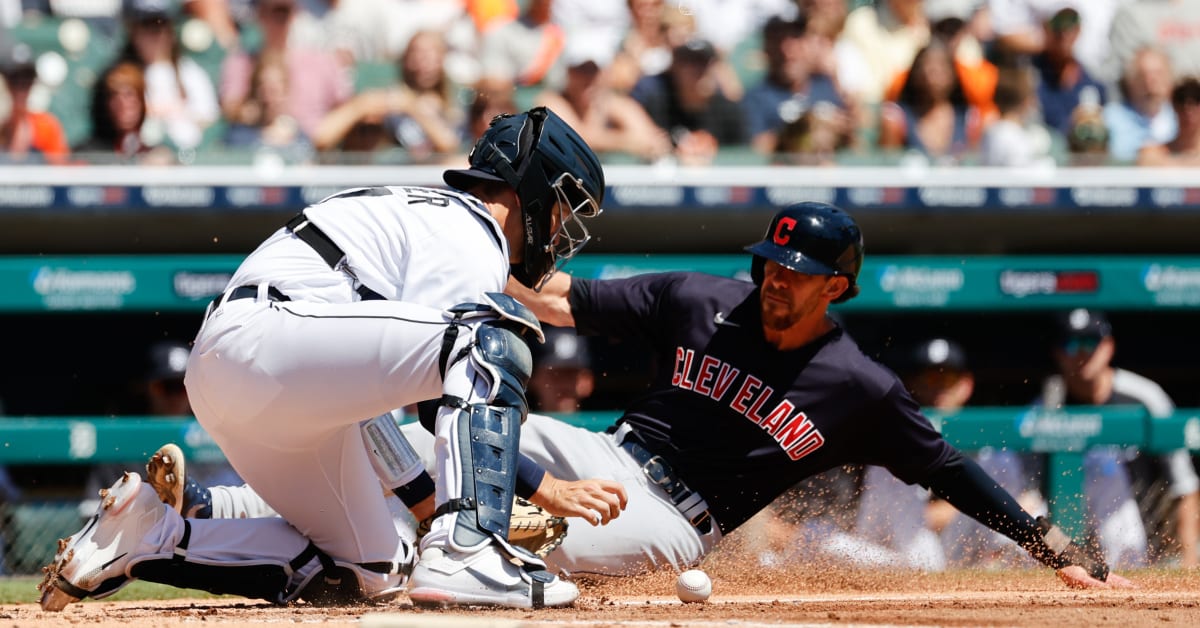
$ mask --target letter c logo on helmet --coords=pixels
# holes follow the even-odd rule
[[[796,228],[796,220],[789,216],[782,216],[776,222],[773,239],[775,244],[783,246],[787,244],[790,239],[790,233]]]
[[[813,275],[846,276],[850,286],[833,303],[848,301],[859,293],[857,281],[863,258],[863,241],[861,230],[849,214],[833,205],[817,202],[801,202],[784,207],[773,218],[765,233],[763,240],[745,248],[754,255],[751,270],[752,279],[757,286],[762,284],[767,259],[796,272]]]

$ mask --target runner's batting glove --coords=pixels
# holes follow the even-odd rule
[[[1073,565],[1081,566],[1095,579],[1106,582],[1109,571],[1101,550],[1096,543],[1083,543],[1073,540],[1060,528],[1052,523],[1045,517],[1037,517],[1038,528],[1044,547],[1033,553],[1035,557],[1056,570]]]

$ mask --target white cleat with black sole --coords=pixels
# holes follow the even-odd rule
[[[100,505],[97,512],[78,533],[58,541],[57,552],[52,563],[44,567],[45,579],[36,587],[41,591],[40,604],[45,611],[60,611],[68,605],[85,597],[102,598],[113,594],[133,579],[125,572],[139,550],[146,551],[142,541],[165,515],[168,507],[163,504],[154,490],[135,473],[127,472],[112,487],[100,491]]]
[[[539,568],[528,570],[510,560],[494,545],[489,545],[477,551],[464,553],[438,546],[430,546],[421,552],[419,561],[409,579],[408,596],[416,606],[500,606],[514,608],[568,607],[579,597],[579,590],[575,585]]]

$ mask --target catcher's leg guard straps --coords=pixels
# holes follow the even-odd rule
[[[414,561],[411,553],[406,551],[409,557],[405,562],[389,562],[385,561],[348,564],[336,561],[311,543],[306,551],[314,551],[321,564],[321,571],[305,583],[300,590],[297,597],[316,605],[330,606],[361,602],[367,598],[360,577],[361,571],[369,571],[386,575],[397,574],[407,575],[411,573]]]
[[[452,543],[462,549],[475,547],[493,538],[507,539],[512,504],[515,492],[517,458],[521,415],[518,408],[492,406],[483,404],[471,404],[458,413],[458,445],[461,469],[461,494],[452,507],[458,511],[451,537]]]
[[[495,358],[504,360],[513,350],[502,345],[513,342],[505,337],[498,346],[495,339],[480,338],[477,326],[475,340],[457,356],[451,355],[464,321],[487,319],[485,325],[490,328],[507,330],[512,338],[525,345],[525,354],[528,359],[528,347],[525,343],[531,338],[536,338],[540,344],[546,340],[538,320],[528,308],[507,294],[489,292],[484,294],[484,303],[463,303],[455,306],[446,311],[450,323],[444,335],[439,360],[439,372],[444,377],[448,366],[461,358],[474,347],[481,346]],[[514,364],[513,369],[525,373],[520,385],[523,390],[531,371],[532,363]]]
[[[458,356],[448,360],[451,364],[467,357],[474,371],[486,378],[487,389],[483,399],[470,401],[444,394],[441,404],[454,410],[457,456],[461,493],[446,497],[461,499],[460,505],[472,503],[474,508],[459,508],[450,537],[451,544],[461,550],[478,547],[492,538],[506,540],[517,475],[519,431],[529,409],[525,391],[532,369],[532,357],[522,332],[534,330],[541,334],[534,318],[532,328],[517,309],[515,314],[493,301],[483,305],[458,306],[449,311],[458,319],[485,314],[492,317],[474,326],[472,340]],[[500,301],[514,307],[515,301]]]

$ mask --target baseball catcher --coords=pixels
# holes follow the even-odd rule
[[[606,186],[599,159],[573,129],[546,107],[496,117],[471,151],[469,168],[444,172],[446,187],[382,186],[346,190],[305,208],[271,235],[242,261],[226,288],[207,308],[187,365],[185,383],[194,415],[228,460],[279,517],[185,519],[135,473],[127,473],[102,495],[101,507],[83,529],[61,542],[40,588],[42,608],[54,612],[84,597],[107,597],[133,579],[284,603],[299,599],[321,602],[381,600],[405,589],[415,603],[438,605],[486,604],[520,608],[572,605],[578,587],[547,569],[543,559],[508,542],[509,521],[515,494],[534,494],[543,482],[538,470],[519,466],[518,443],[528,407],[525,391],[531,368],[529,342],[543,340],[540,324],[529,309],[502,291],[510,275],[535,290],[589,242],[586,220],[599,214]],[[426,400],[435,400],[432,481],[408,456],[389,461],[382,475],[361,431],[363,420]],[[381,478],[407,482],[405,494],[414,503],[433,502],[435,517],[418,550],[414,527],[396,519],[389,496],[379,489]],[[605,480],[576,485],[613,515],[625,497],[618,484]],[[593,509],[565,503],[566,515],[592,515]]]

